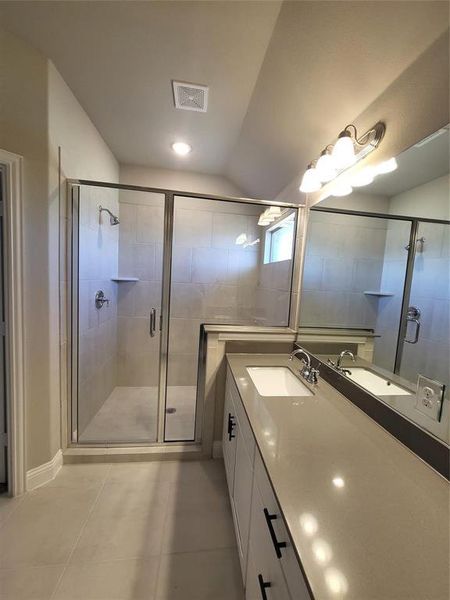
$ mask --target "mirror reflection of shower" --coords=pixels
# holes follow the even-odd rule
[[[113,226],[118,225],[120,222],[119,218],[110,211],[110,210],[99,205],[99,221],[101,225],[101,213],[104,211],[108,213],[110,217],[110,225]]]

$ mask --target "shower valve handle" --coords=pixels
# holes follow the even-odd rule
[[[107,298],[102,290],[98,290],[95,296],[95,305],[97,309],[101,309],[105,303],[109,306],[109,304],[110,300]]]

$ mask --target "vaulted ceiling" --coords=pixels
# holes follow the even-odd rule
[[[336,136],[340,128],[359,114],[449,27],[448,2],[432,1],[208,1],[20,2],[0,2],[1,23],[31,43],[52,60],[120,162],[225,175],[248,195],[272,198],[305,168],[305,163]],[[178,111],[173,106],[171,79],[207,84],[210,89],[208,113]],[[193,152],[182,160],[173,154],[169,144],[180,138],[192,144]]]

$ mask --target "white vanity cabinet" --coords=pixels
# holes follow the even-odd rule
[[[291,544],[283,518],[253,435],[246,413],[230,369],[227,373],[224,413],[223,442],[224,459],[243,578],[246,588],[246,600],[311,600],[294,549]]]
[[[232,394],[230,386],[227,379],[226,392],[224,406],[224,417],[222,443],[226,475],[231,498],[233,493],[236,449],[237,436],[238,432],[238,427]]]
[[[228,372],[227,381],[224,414],[223,443],[223,450],[226,473],[235,526],[242,572],[243,577],[245,582],[246,570],[252,489],[253,469],[255,445],[249,424],[233,379]]]

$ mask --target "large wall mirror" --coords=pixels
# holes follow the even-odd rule
[[[449,128],[445,127],[420,141],[397,157],[391,164],[392,171],[359,181],[367,185],[353,186],[353,192],[345,198],[329,197],[312,208],[310,213],[303,275],[300,326],[302,331],[312,328],[330,331],[330,336],[344,330],[367,332],[369,340],[372,335],[371,351],[355,363],[345,362],[349,370],[345,374],[429,432],[449,445],[450,327],[450,247]]]

